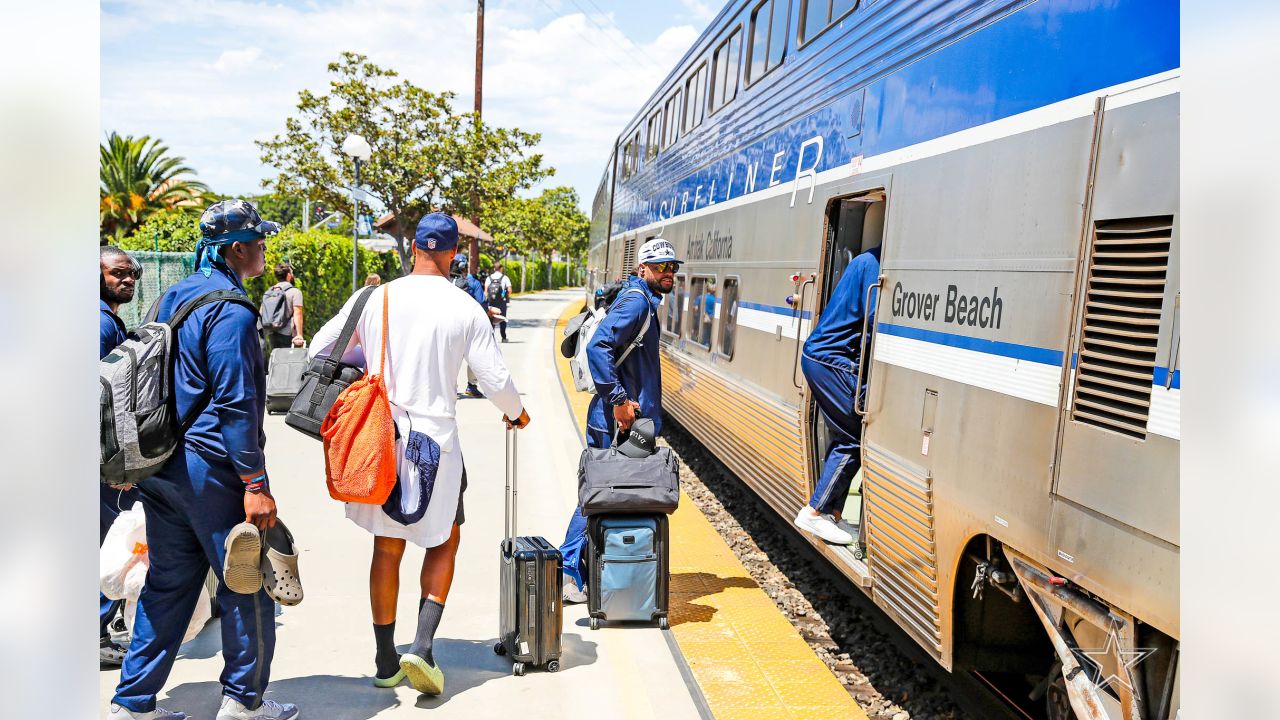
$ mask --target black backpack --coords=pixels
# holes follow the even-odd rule
[[[495,279],[490,278],[486,294],[486,298],[489,303],[502,303],[505,299],[505,289],[503,283],[505,276],[501,278]]]
[[[470,294],[468,279],[468,275],[464,273],[453,279],[453,284],[457,287],[467,292]]]

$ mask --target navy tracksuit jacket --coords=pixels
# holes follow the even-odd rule
[[[241,305],[223,302],[205,306],[191,314],[177,333],[178,353],[174,381],[179,417],[188,417],[205,391],[208,398],[186,434],[184,444],[157,475],[140,483],[146,516],[150,569],[138,603],[132,641],[113,702],[135,712],[151,711],[166,680],[196,603],[205,601],[204,580],[211,566],[218,577],[224,671],[221,677],[222,693],[256,709],[268,682],[275,640],[274,602],[263,589],[251,596],[232,592],[222,582],[225,540],[231,528],[245,520],[243,476],[264,471],[265,369],[256,330],[256,313]],[[245,290],[236,276],[225,266],[217,263],[208,279],[198,272],[171,287],[162,298],[157,319],[164,321],[186,301],[213,290]]]

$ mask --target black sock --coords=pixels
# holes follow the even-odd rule
[[[428,663],[435,665],[432,652],[432,646],[434,637],[442,616],[444,605],[433,600],[424,599],[419,615],[415,640],[409,652],[424,658]]]
[[[395,621],[385,625],[373,624],[377,649],[375,659],[377,677],[383,679],[393,677],[399,670],[399,656],[394,643],[394,635]]]

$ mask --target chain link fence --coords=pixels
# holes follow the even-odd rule
[[[129,251],[127,253],[143,265],[143,275],[137,283],[133,302],[120,306],[118,315],[124,322],[127,328],[132,329],[141,324],[143,318],[153,302],[160,297],[167,288],[194,272],[194,253],[157,252],[149,251]]]

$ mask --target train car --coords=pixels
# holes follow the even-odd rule
[[[731,0],[645,103],[615,142],[593,204],[588,291],[634,269],[636,247],[653,237],[667,238],[687,261],[661,310],[664,404],[668,412],[783,518],[790,520],[807,501],[823,460],[826,431],[797,365],[802,343],[851,257],[873,246],[883,248],[873,333],[861,356],[868,392],[856,410],[864,417],[862,486],[845,510],[861,522],[854,548],[809,541],[945,669],[993,678],[1022,677],[1048,717],[1172,718],[1178,709],[1179,567],[1179,7],[1164,0]]]

